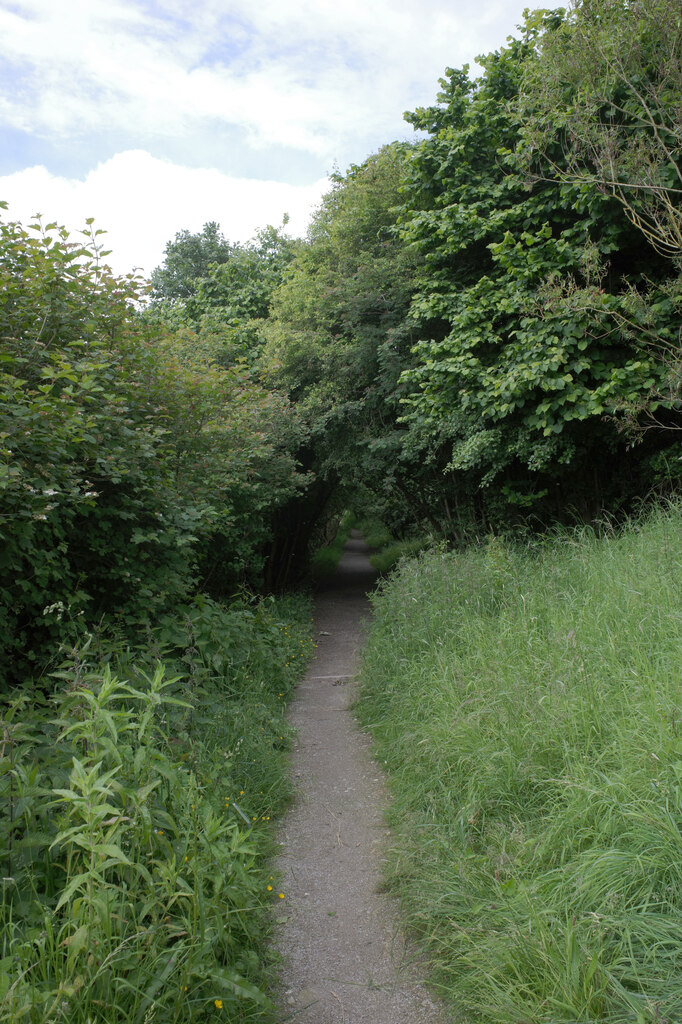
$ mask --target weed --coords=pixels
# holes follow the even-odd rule
[[[110,649],[105,661],[85,643],[56,674],[59,686],[48,699],[21,692],[1,709],[0,788],[7,812],[0,820],[1,899],[0,1022],[87,1024],[154,1021],[187,1022],[203,1020],[220,1005],[225,1020],[271,1020],[273,1011],[265,992],[268,983],[267,920],[272,899],[266,862],[271,849],[271,821],[289,800],[284,758],[289,735],[283,716],[287,696],[312,647],[307,630],[307,608],[299,602],[236,602],[228,609],[202,599],[162,622],[150,646],[165,657],[165,666],[139,650]]]

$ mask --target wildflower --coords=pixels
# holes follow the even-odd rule
[[[272,885],[267,885],[267,890],[268,892],[272,891],[273,888]]]
[[[284,893],[279,893],[277,898],[284,899],[285,897]]]
[[[222,1000],[218,999],[214,999],[214,1004],[217,1009],[222,1009],[223,1005]]]

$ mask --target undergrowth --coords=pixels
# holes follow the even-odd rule
[[[400,541],[392,542],[374,554],[370,556],[371,565],[380,573],[385,573],[397,566],[402,559],[412,557],[432,544],[431,537],[417,537]]]
[[[571,532],[531,547],[514,546],[496,538],[465,553],[428,552],[401,567],[375,597],[375,617],[364,659],[360,716],[374,735],[376,753],[390,773],[394,797],[390,814],[395,842],[388,872],[388,884],[400,897],[408,923],[421,934],[432,962],[434,980],[462,1021],[531,1024],[676,1022],[682,1020],[682,691],[679,663],[682,644],[682,512],[672,507],[608,540]]]
[[[412,557],[433,543],[432,538],[427,535],[398,539],[394,538],[385,524],[380,519],[369,517],[362,520],[359,524],[359,529],[369,547],[376,550],[370,557],[371,566],[380,573],[386,573],[393,569],[402,559]]]
[[[275,1015],[266,993],[272,963],[266,945],[270,907],[281,898],[268,871],[273,819],[290,799],[285,753],[290,737],[282,712],[311,649],[308,603],[294,599],[222,606],[202,599],[163,620],[142,649],[109,648],[94,637],[72,651],[57,673],[54,692],[17,691],[1,706],[0,788],[3,810],[0,820],[0,1022],[91,1024],[118,1022],[271,1021]]]
[[[382,521],[374,517],[367,517],[358,522],[358,529],[362,534],[365,541],[370,547],[379,549],[387,547],[395,542],[393,536]]]
[[[335,573],[354,524],[354,516],[352,512],[346,511],[341,517],[333,541],[329,544],[317,549],[311,561],[311,574],[314,580],[326,579]]]

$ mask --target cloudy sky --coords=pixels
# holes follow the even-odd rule
[[[139,267],[148,274],[162,259],[164,244],[182,228],[198,231],[206,220],[217,220],[230,241],[246,241],[258,228],[290,214],[290,232],[303,235],[310,212],[326,188],[328,172],[359,162],[385,142],[413,136],[402,112],[433,102],[444,67],[473,63],[476,55],[498,48],[521,20],[527,0],[0,0],[0,197],[11,204],[7,215],[23,221],[38,212],[76,231],[90,215],[108,232],[109,260],[119,273]]]

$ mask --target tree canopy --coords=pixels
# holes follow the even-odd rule
[[[76,244],[56,225],[2,225],[3,438],[4,620],[13,658],[31,631],[48,636],[53,619],[41,611],[58,600],[78,613],[144,616],[195,587],[223,590],[241,581],[272,588],[291,582],[329,516],[350,502],[380,513],[398,533],[429,531],[452,542],[489,529],[542,528],[558,520],[624,514],[649,493],[679,486],[678,429],[682,422],[682,291],[677,240],[680,189],[680,20],[673,0],[582,0],[567,10],[529,12],[517,36],[480,60],[481,74],[447,68],[434,103],[405,116],[420,133],[413,143],[392,143],[334,178],[302,241],[270,225],[245,244],[227,242],[215,221],[176,235],[152,277],[152,302],[141,306],[135,280],[116,280],[105,267],[96,235]]]

